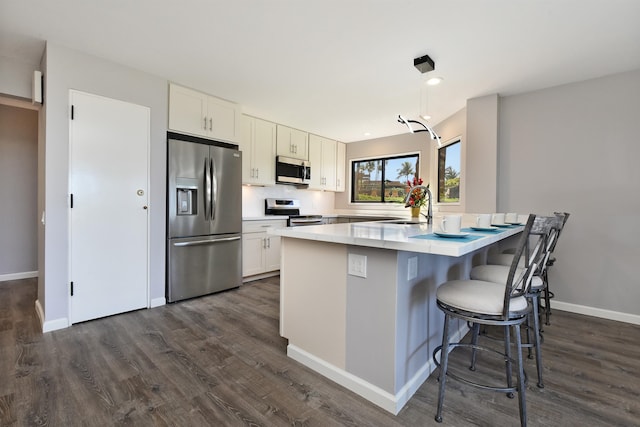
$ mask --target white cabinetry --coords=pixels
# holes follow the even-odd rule
[[[346,181],[345,183],[346,175],[346,143],[337,142],[336,161],[336,192],[344,192],[346,187]]]
[[[291,128],[281,125],[277,125],[277,155],[304,160],[308,160],[308,133],[306,132]]]
[[[311,134],[309,137],[309,160],[311,168],[311,179],[309,184],[309,188],[323,190],[336,191],[336,160],[337,150],[336,141],[315,135]]]
[[[275,185],[275,164],[276,142],[276,124],[271,122],[244,115],[242,117],[242,132],[239,144],[240,149],[243,153],[242,164],[242,180],[243,184],[259,185]]]
[[[279,219],[277,220],[259,220],[243,221],[243,232],[242,236],[243,244],[243,276],[245,279],[250,276],[260,275],[256,279],[264,276],[280,269],[280,253],[281,237],[267,234],[268,228],[282,228],[286,227],[286,219]]]
[[[169,85],[169,129],[174,131],[222,141],[237,143],[240,137],[240,107],[236,104],[190,89],[173,84]]]

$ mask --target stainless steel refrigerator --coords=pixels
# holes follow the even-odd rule
[[[242,224],[241,153],[235,145],[205,140],[172,133],[168,133],[167,178],[167,302],[173,302],[221,291],[239,286],[242,280],[241,237]]]

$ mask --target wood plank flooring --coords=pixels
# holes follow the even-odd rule
[[[434,421],[438,382],[433,374],[396,417],[286,357],[286,340],[278,335],[279,282],[277,277],[249,283],[236,290],[147,310],[142,310],[80,324],[42,335],[35,312],[36,280],[30,279],[0,283],[0,426],[101,426],[120,425],[155,426],[498,426],[519,425],[517,401],[497,393],[482,391],[448,380],[442,425]],[[527,389],[528,421],[533,426],[640,426],[640,327],[555,310],[546,329],[543,348],[545,389],[535,387],[535,361],[527,360],[527,370],[532,379]],[[483,359],[479,361],[487,376],[502,374],[502,364]],[[464,356],[452,354],[452,363]]]

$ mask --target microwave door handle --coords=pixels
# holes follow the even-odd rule
[[[204,210],[205,220],[209,220],[209,210],[211,203],[211,179],[208,166],[208,160],[209,159],[205,158],[204,163]]]
[[[212,219],[215,219],[215,215],[217,211],[218,189],[219,182],[217,176],[217,170],[215,160],[214,158],[211,159],[212,169],[212,212],[211,210]]]

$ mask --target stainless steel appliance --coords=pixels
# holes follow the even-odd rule
[[[242,280],[241,236],[242,224],[241,168],[242,164],[241,154],[237,146],[168,132],[167,149],[167,286],[166,295],[168,303],[238,287]]]
[[[282,156],[276,156],[276,183],[283,184],[293,184],[299,187],[307,187],[311,177],[311,173],[310,162],[303,160],[290,158]]]
[[[265,201],[265,215],[288,215],[288,227],[293,227],[311,225],[320,225],[324,223],[324,218],[320,215],[300,215],[300,204],[299,200],[293,199],[285,199],[267,198]]]

